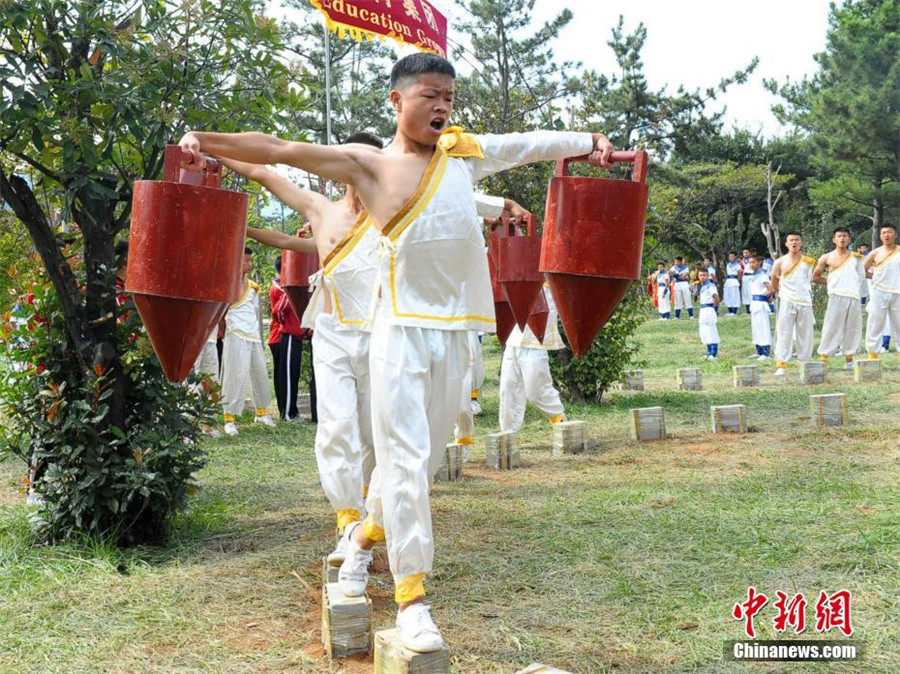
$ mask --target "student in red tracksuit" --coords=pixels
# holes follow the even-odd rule
[[[284,402],[280,394],[279,384],[280,378],[280,369],[279,348],[282,331],[282,326],[276,311],[279,303],[285,294],[280,284],[280,278],[282,259],[280,255],[275,261],[274,265],[276,273],[269,287],[270,312],[271,316],[269,332],[267,343],[273,358],[273,382],[275,386],[277,403],[280,418],[284,416]]]

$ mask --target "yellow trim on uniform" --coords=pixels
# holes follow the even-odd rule
[[[784,278],[786,278],[793,274],[800,265],[802,263],[806,260],[805,256],[801,256],[799,260],[787,271],[782,273],[781,276]]]
[[[255,411],[256,416],[259,417],[264,416],[268,414],[268,412],[267,408],[256,408]]]
[[[367,322],[364,320],[358,320],[354,321],[345,319],[341,308],[340,303],[336,289],[332,289],[331,293],[338,320],[341,324],[348,325],[362,325]]]
[[[871,360],[879,360],[879,355],[876,353],[868,353],[868,359]]]
[[[396,582],[395,591],[395,599],[396,603],[407,603],[419,598],[425,596],[424,579],[426,573],[418,573],[406,577],[401,580]]]
[[[474,445],[474,436],[466,436],[461,438],[456,439],[456,444],[463,445]]]
[[[479,396],[480,392],[480,389],[472,389],[471,394],[471,399],[473,400],[477,400]]]
[[[882,260],[874,265],[876,268],[880,267],[886,263],[895,255],[900,251],[900,246]]]
[[[854,361],[854,357],[851,355],[846,355],[845,358],[845,362],[851,363]]]
[[[776,368],[782,368],[786,369],[788,366],[788,362],[779,361],[777,362],[776,363]]]
[[[549,418],[549,423],[552,425],[565,421],[565,416],[564,414],[560,414]]]
[[[234,308],[242,304],[247,301],[251,289],[251,287],[257,285],[248,279],[246,286],[243,291],[241,295],[237,301],[231,304],[229,308]]]
[[[382,527],[375,523],[370,514],[367,516],[362,525],[363,529],[363,533],[369,540],[377,542],[384,541],[385,539],[385,531]]]
[[[359,520],[359,511],[354,509],[336,510],[337,528],[342,530],[348,525]]]
[[[829,359],[830,358],[826,355],[820,355],[819,357],[820,361],[827,364]]]
[[[371,224],[367,212],[362,211],[352,227],[340,242],[331,250],[322,263],[323,274],[328,273],[349,253],[359,240],[369,224]],[[352,245],[349,243],[355,238]]]
[[[817,262],[816,258],[809,256],[802,256],[802,258],[809,266],[814,267],[817,263]]]
[[[226,423],[230,423],[234,422],[235,418],[232,414],[225,413],[223,416],[224,416],[224,422]]]
[[[485,158],[483,151],[476,137],[471,134],[465,133],[463,127],[457,126],[450,126],[442,134],[439,140],[439,144],[451,157],[470,158],[474,157],[481,159]]]
[[[840,264],[836,267],[827,271],[831,274],[841,269],[858,254],[852,253]]]
[[[366,483],[363,487],[363,496],[365,499],[368,495],[369,489],[369,485],[367,484]]]

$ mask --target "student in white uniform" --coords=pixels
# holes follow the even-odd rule
[[[671,279],[663,261],[657,264],[657,271],[650,275],[650,280],[655,290],[657,305],[657,310],[662,321],[669,320],[671,316],[671,291],[670,293]]]
[[[776,340],[775,344],[776,376],[784,376],[796,344],[796,352],[799,362],[808,362],[811,358],[813,346],[814,315],[812,305],[811,283],[812,273],[816,265],[816,259],[802,254],[803,237],[797,232],[788,232],[785,240],[788,253],[775,261],[772,271],[771,285],[780,298],[776,322]]]
[[[707,347],[706,360],[717,360],[720,339],[717,327],[717,313],[720,300],[716,283],[710,277],[709,272],[704,269],[698,273],[700,283],[699,296],[700,308],[698,325],[701,342]]]
[[[375,465],[375,458],[370,409],[369,352],[370,327],[367,318],[377,274],[376,250],[379,237],[368,219],[355,190],[349,186],[341,199],[334,201],[319,193],[299,188],[288,179],[260,166],[223,158],[225,165],[262,185],[288,206],[308,220],[312,238],[301,238],[274,231],[248,228],[248,236],[268,245],[301,253],[318,253],[322,266],[307,312],[301,319],[304,327],[313,327],[313,357],[317,391],[317,418],[315,449],[320,481],[335,513],[337,529],[342,533],[347,525],[358,521]],[[345,142],[362,144],[381,149],[382,141],[368,132],[350,135]],[[336,548],[328,556],[329,565],[340,566],[346,558],[347,542],[342,535]]]
[[[368,516],[362,526],[346,527],[350,547],[338,579],[345,594],[362,594],[365,590],[369,550],[385,537],[398,607],[397,626],[402,644],[412,650],[427,653],[445,645],[425,603],[424,577],[432,568],[434,549],[429,496],[430,479],[437,469],[458,410],[468,358],[467,330],[494,330],[493,303],[484,240],[473,197],[472,184],[489,175],[523,164],[589,154],[599,163],[608,166],[613,147],[604,135],[545,131],[517,134],[472,136],[447,125],[453,110],[455,71],[449,62],[432,54],[415,53],[396,63],[392,72],[390,97],[397,116],[397,135],[384,151],[361,146],[319,146],[282,140],[262,134],[188,133],[181,141],[182,148],[193,155],[196,166],[204,166],[203,151],[259,163],[286,163],[355,186],[375,228],[379,230],[379,300],[374,308],[370,355],[373,427],[377,465],[367,501]]]
[[[726,267],[726,277],[723,288],[723,301],[728,311],[728,316],[737,316],[741,303],[741,285],[740,281],[741,271],[741,265],[735,252],[729,252]]]
[[[742,252],[742,257],[740,261],[741,277],[741,298],[748,315],[751,311],[750,307],[752,298],[750,286],[752,282],[750,264],[750,260],[751,254],[755,254],[749,249],[745,248]]]
[[[265,357],[259,331],[259,286],[247,278],[252,269],[252,249],[245,248],[242,271],[242,293],[238,300],[230,305],[225,316],[226,328],[223,353],[222,384],[224,419],[224,432],[228,435],[238,435],[238,429],[235,419],[243,410],[246,390],[249,383],[255,408],[255,422],[272,427],[276,424],[267,411],[271,401]]]
[[[745,273],[745,278],[749,279],[749,284],[751,295],[750,313],[751,317],[751,332],[756,351],[751,357],[762,361],[770,359],[771,351],[771,331],[769,301],[773,291],[768,274],[762,270],[760,260],[753,254],[749,259],[749,273]]]
[[[878,232],[882,245],[873,250],[865,260],[865,270],[872,270],[872,288],[868,312],[866,348],[870,359],[877,359],[881,347],[887,350],[883,343],[886,334],[888,346],[892,334],[900,334],[900,278],[900,249],[897,245],[897,228],[892,224],[883,224]],[[889,325],[889,332],[884,331]]]
[[[871,275],[867,269],[860,285],[860,296],[861,306],[865,308],[867,306],[870,293],[871,279]],[[863,258],[864,262],[870,251],[869,246],[865,244],[860,244],[857,249],[858,254]]]
[[[763,259],[761,265],[762,270],[771,278],[774,261],[770,252],[766,251]],[[770,313],[775,314],[774,297],[770,297],[769,307]]]
[[[686,308],[692,320],[694,317],[693,301],[691,296],[690,277],[690,268],[683,261],[683,257],[675,257],[675,263],[670,270],[670,275],[674,282],[674,292],[675,318],[679,319],[681,315],[681,311]]]
[[[527,401],[531,403],[553,424],[567,420],[559,393],[553,383],[549,365],[549,352],[565,348],[558,330],[558,315],[550,289],[545,284],[543,291],[549,310],[543,342],[539,340],[527,324],[523,331],[517,325],[513,327],[505,347],[501,366],[499,399],[500,404],[499,419],[501,432],[515,432],[520,429],[524,419]]]
[[[849,250],[850,234],[846,228],[838,227],[833,232],[834,250],[820,257],[813,273],[812,282],[827,285],[828,293],[828,303],[824,319],[818,352],[822,360],[826,362],[831,355],[842,354],[845,358],[845,367],[850,370],[853,366],[853,359],[859,348],[862,330],[862,316],[859,291],[861,280],[865,276],[861,256]],[[827,271],[827,282],[823,275]]]

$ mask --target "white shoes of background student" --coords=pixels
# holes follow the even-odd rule
[[[268,413],[263,415],[259,415],[255,417],[254,422],[263,425],[272,427],[276,426],[276,423],[272,417]]]
[[[238,435],[238,429],[235,422],[226,422],[223,428],[224,434],[230,436],[234,436]]]

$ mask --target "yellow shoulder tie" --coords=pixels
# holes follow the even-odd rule
[[[864,256],[863,256],[859,253],[855,251],[852,254],[856,257],[860,259],[864,259]]]
[[[439,140],[439,144],[449,156],[454,157],[466,158],[475,157],[481,159],[485,159],[482,149],[475,136],[464,132],[463,128],[459,126],[450,126],[442,134]]]
[[[810,266],[816,267],[815,266],[817,262],[816,258],[809,256],[803,256],[803,261]]]
[[[261,289],[260,286],[251,280],[248,280],[248,286],[259,293]]]

